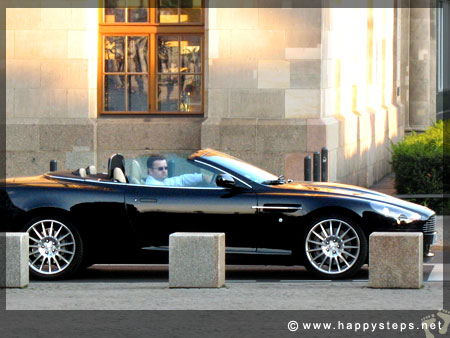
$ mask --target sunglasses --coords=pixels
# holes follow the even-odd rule
[[[160,171],[167,170],[168,170],[168,167],[166,166],[160,166],[162,167],[153,168],[151,169]]]

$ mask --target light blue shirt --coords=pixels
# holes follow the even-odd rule
[[[166,178],[162,181],[155,179],[152,175],[148,175],[145,182],[146,185],[161,186],[194,186],[202,182],[203,182],[203,178],[202,174],[195,173],[193,174],[185,174],[178,176],[174,177]]]

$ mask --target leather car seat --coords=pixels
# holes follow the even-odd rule
[[[118,167],[116,167],[115,169],[114,167],[113,175],[114,181],[117,181],[123,183],[127,183],[126,177],[125,176],[122,170]]]
[[[93,165],[91,165],[87,167],[86,170],[87,175],[96,175],[97,173],[96,167]]]
[[[86,170],[85,168],[79,168],[78,172],[79,172],[80,177],[85,178],[86,178],[87,175]]]
[[[123,155],[117,153],[112,155],[111,155],[108,161],[108,179],[113,179],[114,177],[114,169],[117,168],[121,169],[122,172],[125,176],[125,167],[124,163],[125,163]]]
[[[137,160],[133,159],[131,162],[131,165],[129,174],[128,178],[130,183],[135,184],[143,184],[145,180],[145,179],[142,174],[143,172],[141,166]]]

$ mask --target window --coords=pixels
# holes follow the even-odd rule
[[[175,154],[165,154],[164,159],[159,159],[154,162],[148,163],[149,155],[144,155],[125,159],[125,170],[129,183],[134,184],[175,187],[210,187],[217,188],[215,176],[224,172],[207,165],[190,160],[182,156]]]
[[[100,41],[98,89],[99,114],[203,114],[203,58],[204,16],[202,0],[105,0],[105,8],[100,9],[101,18],[99,27]]]

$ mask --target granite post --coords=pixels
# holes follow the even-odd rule
[[[370,253],[369,254],[369,286],[373,288],[421,288],[423,285],[423,234],[419,232],[402,233],[386,232],[375,232],[370,235],[369,240]]]
[[[0,287],[17,288],[21,288],[26,287],[29,283],[29,268],[28,264],[29,248],[29,237],[28,233],[3,233],[0,237],[0,246],[5,247],[5,259],[0,260],[0,264],[5,265],[0,268],[0,271],[4,272],[5,276],[0,278]]]
[[[174,233],[169,236],[169,287],[174,288],[216,288],[223,287],[225,283],[225,233]]]

